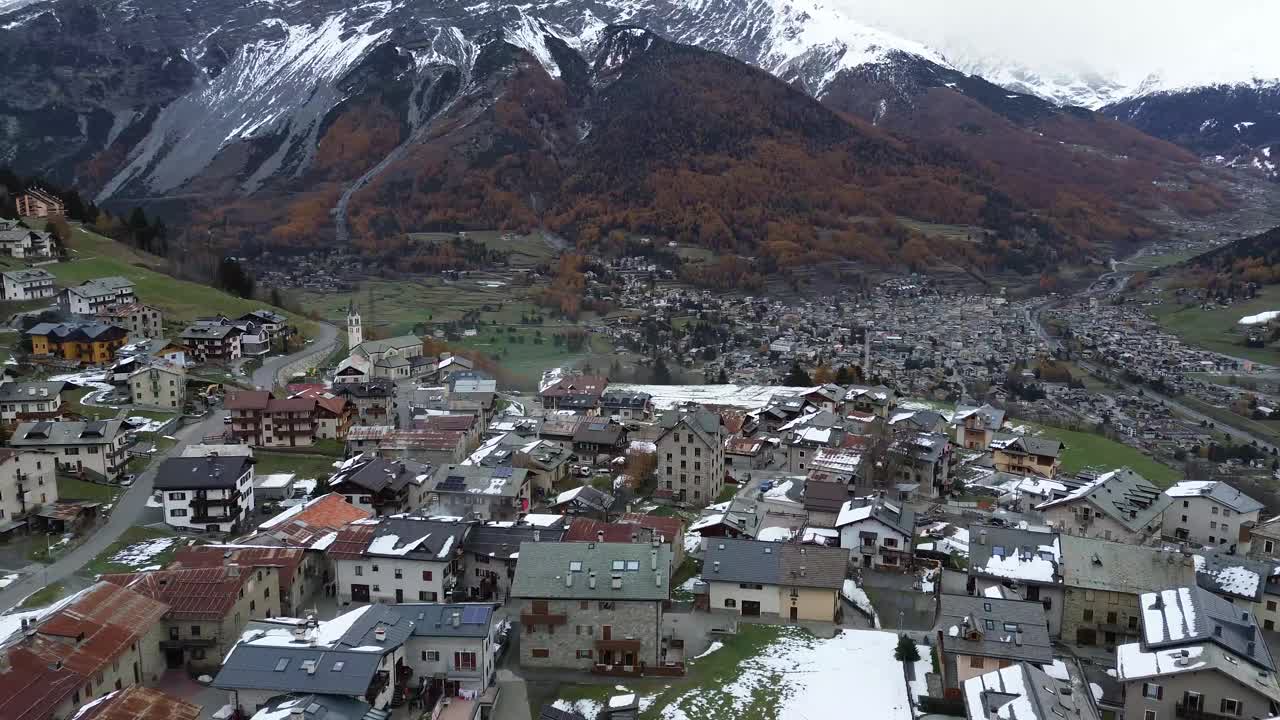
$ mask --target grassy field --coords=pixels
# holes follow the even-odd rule
[[[57,482],[59,499],[66,500],[79,500],[108,503],[113,502],[120,492],[120,487],[97,484],[62,475],[57,475]]]
[[[37,591],[26,598],[18,607],[19,610],[26,610],[42,608],[52,604],[63,596],[65,589],[62,583],[53,583]]]
[[[482,323],[517,324],[523,314],[534,312],[533,305],[526,300],[527,288],[504,285],[488,286],[477,280],[446,281],[437,277],[424,279],[392,281],[376,280],[363,282],[353,293],[301,293],[300,300],[304,306],[313,309],[327,320],[345,327],[348,305],[354,301],[361,313],[364,326],[374,328],[381,338],[410,333],[417,323],[459,321],[469,312],[478,311]]]
[[[333,474],[335,457],[328,455],[306,455],[282,452],[255,451],[255,474],[260,475],[276,473],[295,473],[299,479],[326,479]]]
[[[524,268],[553,263],[558,254],[554,247],[538,235],[519,235],[503,233],[498,231],[471,231],[466,234],[469,239],[482,243],[490,249],[510,253],[508,261],[512,268]],[[447,241],[456,236],[452,233],[412,233],[408,236],[413,240],[430,241]]]
[[[90,576],[108,573],[131,572],[139,568],[111,561],[115,555],[126,548],[160,538],[175,537],[175,534],[170,531],[147,527],[135,526],[125,531],[122,536],[82,569],[81,573]],[[183,542],[179,540],[165,550],[153,555],[148,564],[166,566]]]
[[[1178,397],[1178,402],[1185,405],[1189,408],[1216,420],[1217,430],[1222,431],[1224,427],[1241,429],[1258,435],[1274,443],[1280,443],[1280,421],[1274,420],[1261,421],[1239,415],[1227,408],[1223,408],[1211,405],[1188,395]]]
[[[589,335],[590,345],[579,352],[571,352],[562,344],[554,343],[553,336],[558,329],[551,327],[516,327],[512,333],[502,326],[481,326],[476,335],[462,338],[451,345],[498,356],[499,365],[507,369],[523,386],[537,380],[543,371],[549,367],[584,361],[588,362],[598,369],[607,369],[613,357],[613,347],[605,336],[599,335]]]
[[[1048,426],[1040,426],[1044,436],[1062,441],[1066,446],[1062,459],[1063,472],[1073,473],[1090,466],[1112,469],[1126,465],[1159,487],[1167,487],[1182,479],[1182,472],[1159,462],[1136,449],[1093,433],[1074,431]]]
[[[142,302],[156,306],[164,312],[166,322],[185,322],[200,316],[222,313],[235,317],[252,310],[270,306],[263,302],[239,298],[205,285],[175,278],[162,272],[163,260],[138,251],[76,226],[71,244],[73,261],[51,264],[43,267],[56,276],[59,286],[69,286],[103,276],[123,276],[135,282],[137,295]],[[288,316],[308,335],[315,335],[314,322],[277,308],[276,310]]]
[[[1249,348],[1244,346],[1244,336],[1235,330],[1237,322],[1242,317],[1280,308],[1280,286],[1267,286],[1253,300],[1237,303],[1230,307],[1204,311],[1195,306],[1183,307],[1171,301],[1173,296],[1171,292],[1166,293],[1166,304],[1149,308],[1152,314],[1163,328],[1177,335],[1186,343],[1231,356],[1245,358],[1270,365],[1280,365],[1280,353],[1274,346],[1266,348]]]

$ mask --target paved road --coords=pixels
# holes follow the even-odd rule
[[[0,609],[11,609],[29,595],[48,585],[60,582],[78,572],[115,541],[129,528],[135,525],[145,509],[147,500],[151,494],[157,463],[153,463],[151,468],[139,475],[133,484],[117,500],[105,525],[100,526],[85,542],[38,572],[27,575],[0,591]],[[199,443],[205,436],[223,431],[222,412],[214,412],[203,422],[188,426],[174,434],[179,442],[161,457],[177,457],[188,444]]]
[[[299,351],[289,355],[268,358],[252,375],[252,384],[263,389],[270,389],[286,383],[289,377],[296,373],[311,369],[324,360],[335,349],[337,342],[337,328],[330,323],[318,322],[319,337]]]

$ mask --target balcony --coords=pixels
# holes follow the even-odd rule
[[[638,639],[627,639],[597,639],[594,644],[598,650],[620,651],[623,652],[639,652],[641,649],[641,641]]]
[[[1209,712],[1198,708],[1190,707],[1185,703],[1176,703],[1175,710],[1175,717],[1187,720],[1238,720],[1239,716],[1232,716]]]
[[[522,612],[520,616],[520,621],[523,626],[545,625],[563,625],[567,623],[567,615],[563,614],[544,614],[528,612]]]

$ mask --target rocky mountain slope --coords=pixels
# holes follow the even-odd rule
[[[545,224],[590,242],[616,229],[671,234],[737,247],[769,245],[786,257],[819,245],[861,244],[826,232],[866,234],[866,219],[900,215],[993,228],[1003,244],[970,251],[987,259],[1026,249],[1035,267],[1152,232],[1135,207],[1209,213],[1225,203],[1198,173],[1193,157],[1092,113],[1062,109],[959,72],[929,48],[855,24],[816,0],[707,0],[691,3],[656,0],[546,2],[515,6],[483,2],[262,3],[54,0],[0,8],[0,66],[6,68],[6,92],[0,96],[0,162],[89,189],[101,200],[180,210],[211,238],[240,247],[262,242],[303,247],[335,238],[382,250],[404,231],[500,221],[519,228]],[[744,198],[771,187],[785,189],[781,197],[758,197],[770,212],[741,215]],[[733,196],[697,188],[728,171],[739,172]],[[824,114],[767,72],[836,111]],[[766,72],[755,72],[707,51],[721,52]],[[725,97],[718,82],[737,89],[741,100]]]

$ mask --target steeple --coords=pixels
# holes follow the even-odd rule
[[[352,349],[361,344],[363,340],[361,318],[359,313],[354,306],[354,302],[352,299],[349,303],[347,319],[348,341],[348,348]]]

